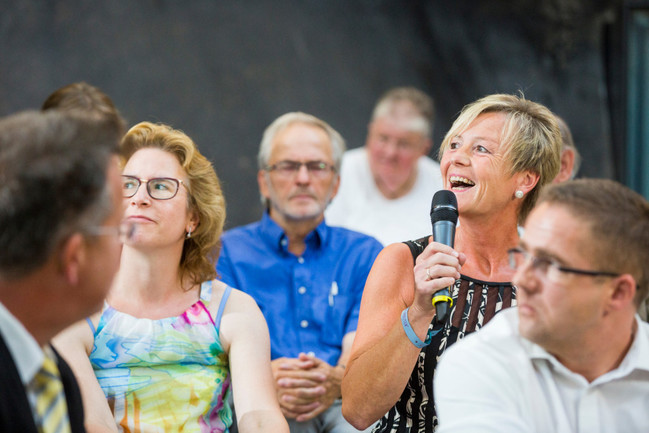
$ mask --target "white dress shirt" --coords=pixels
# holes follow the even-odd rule
[[[340,226],[372,236],[384,245],[415,239],[432,234],[430,215],[430,208],[434,193],[443,188],[439,163],[426,156],[420,157],[417,162],[417,178],[411,190],[405,195],[396,199],[386,199],[376,185],[370,169],[366,148],[362,147],[345,152],[341,169],[341,183],[337,195],[325,211],[325,219],[329,225]]]
[[[479,332],[468,336],[447,350],[441,359],[434,381],[435,398],[440,424],[439,433],[460,432],[517,432],[565,432],[612,433],[649,432],[649,324],[636,317],[638,329],[631,347],[619,367],[599,377],[590,383],[582,376],[569,370],[544,349],[520,336],[518,329],[518,315],[516,307],[500,313]]]

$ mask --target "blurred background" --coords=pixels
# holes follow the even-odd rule
[[[344,135],[349,148],[363,146],[372,106],[381,94],[393,86],[415,86],[431,95],[436,101],[435,150],[463,105],[489,93],[522,91],[528,99],[543,103],[567,121],[583,159],[579,176],[617,179],[649,197],[649,64],[649,1],[613,0],[411,0],[202,0],[188,1],[154,0],[98,2],[89,0],[0,0],[0,117],[24,109],[37,109],[53,90],[76,81],[86,81],[109,94],[130,125],[144,120],[167,123],[187,133],[214,165],[222,181],[228,205],[226,229],[258,219],[262,212],[256,181],[256,153],[265,126],[287,111],[303,111],[321,117]]]

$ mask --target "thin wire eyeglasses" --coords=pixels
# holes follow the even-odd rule
[[[536,271],[542,276],[554,281],[560,280],[560,273],[569,273],[594,277],[617,277],[622,274],[605,271],[596,271],[580,269],[562,266],[555,260],[551,258],[543,258],[537,257],[526,251],[521,248],[513,248],[508,250],[509,265],[512,269],[516,270],[521,267],[524,263],[531,262],[531,268]]]
[[[165,177],[146,179],[142,179],[134,176],[122,175],[122,192],[124,198],[129,198],[134,196],[143,182],[146,183],[146,188],[150,197],[157,200],[167,200],[175,197],[179,189],[179,185],[184,183],[183,181],[178,179]]]
[[[335,168],[334,166],[323,161],[307,161],[305,162],[288,160],[284,160],[265,167],[266,171],[270,172],[274,171],[278,174],[284,177],[291,177],[297,174],[300,170],[302,166],[305,166],[310,175],[316,177],[326,177],[331,172],[335,172]]]
[[[122,243],[127,242],[133,239],[135,235],[137,228],[137,224],[131,221],[126,221],[121,223],[117,226],[99,226],[91,227],[85,230],[86,233],[91,236],[117,236]]]

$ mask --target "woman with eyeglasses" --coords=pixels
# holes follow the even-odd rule
[[[148,432],[227,432],[233,418],[227,399],[232,388],[239,432],[288,432],[288,427],[277,402],[271,370],[268,329],[261,312],[251,297],[216,280],[215,262],[225,217],[225,203],[215,171],[187,135],[164,125],[143,122],[130,129],[122,141],[120,151],[123,162],[122,188],[125,208],[125,221],[135,223],[136,229],[123,246],[120,268],[101,312],[61,334],[55,342],[69,360],[79,379],[86,413],[86,425],[89,432],[112,431]]]
[[[453,248],[428,238],[388,245],[376,259],[365,286],[356,337],[342,386],[343,415],[357,428],[363,429],[380,419],[373,432],[433,432],[438,425],[433,395],[433,379],[438,359],[447,347],[486,324],[498,311],[516,304],[516,291],[511,282],[514,271],[509,265],[508,251],[519,244],[518,228],[533,206],[541,186],[552,181],[559,169],[561,138],[554,115],[546,107],[517,96],[497,94],[485,97],[465,107],[446,135],[440,147],[441,168],[444,187],[456,195],[459,218]],[[432,302],[434,294],[448,288],[450,311],[445,320],[439,320]]]

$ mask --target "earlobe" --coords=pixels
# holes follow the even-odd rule
[[[634,278],[629,274],[623,274],[615,279],[614,286],[610,297],[611,305],[614,309],[620,309],[625,307],[630,304],[633,304],[636,293],[636,283]]]
[[[521,173],[521,177],[519,180],[519,185],[516,191],[522,191],[525,196],[535,187],[538,182],[540,177],[538,174],[528,171]]]
[[[75,233],[66,240],[61,249],[60,260],[60,271],[68,283],[72,285],[78,285],[80,276],[81,269],[86,259],[86,245],[83,236],[79,233]]]
[[[191,230],[188,230],[194,232],[200,223],[200,219],[199,215],[197,211],[192,211],[192,213],[190,219],[189,218],[190,225],[188,228]]]
[[[332,193],[330,198],[329,201],[330,203],[337,194],[340,184],[340,175],[338,174],[336,174],[336,178],[335,178],[332,190]]]
[[[259,169],[257,178],[259,187],[260,193],[263,197],[268,198],[269,196],[268,191],[268,187],[267,182],[268,180],[266,176],[266,171],[262,170],[260,170]]]
[[[433,144],[432,139],[428,138],[425,138],[424,141],[423,151],[422,156],[428,155],[428,154],[432,148]]]
[[[573,149],[567,148],[562,151],[560,163],[560,169],[558,173],[555,177],[554,182],[561,182],[569,180],[572,176],[572,170],[574,165],[574,161],[575,155]]]

